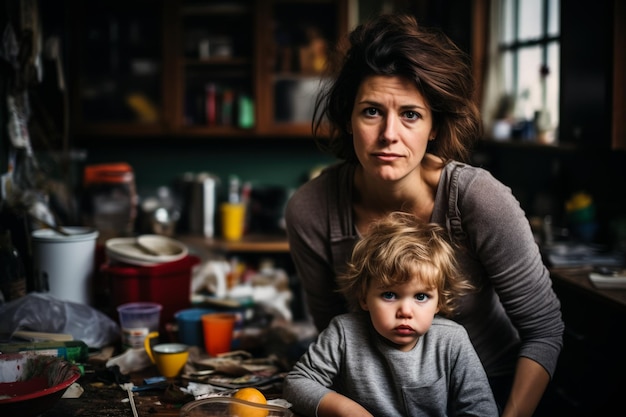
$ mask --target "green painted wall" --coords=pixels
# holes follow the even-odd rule
[[[85,164],[112,162],[126,162],[133,166],[138,192],[143,196],[153,193],[159,186],[170,185],[185,172],[209,172],[219,177],[225,185],[230,175],[236,175],[243,181],[250,181],[253,185],[262,185],[283,186],[289,189],[295,189],[305,181],[310,171],[318,166],[334,162],[334,158],[321,152],[316,146],[312,139],[294,138],[283,139],[249,138],[204,139],[200,138],[186,139],[164,139],[136,138],[125,140],[96,140],[91,137],[89,144],[80,144],[87,153]]]

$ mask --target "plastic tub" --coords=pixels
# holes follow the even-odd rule
[[[160,316],[162,307],[159,303],[143,302],[136,302],[134,303],[128,303],[120,305],[117,309],[122,331],[122,343],[125,348],[142,348],[144,345],[144,338],[151,332],[159,332]]]
[[[153,302],[161,304],[163,308],[161,316],[162,324],[174,321],[174,314],[178,311],[190,307],[191,285],[192,268],[199,263],[200,259],[195,256],[189,255],[179,260],[151,266],[140,266],[108,262],[102,265],[101,271],[110,282],[112,304],[116,306],[127,303],[136,302]]]

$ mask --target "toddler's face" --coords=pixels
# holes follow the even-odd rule
[[[407,283],[385,287],[374,285],[370,287],[364,300],[361,301],[361,306],[364,310],[369,311],[373,325],[377,332],[390,342],[394,346],[403,351],[409,351],[415,346],[420,336],[426,333],[430,327],[434,317],[438,310],[438,294],[436,289],[424,286],[419,279],[415,278]]]

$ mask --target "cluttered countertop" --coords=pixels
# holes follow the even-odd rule
[[[626,311],[626,257],[622,250],[611,249],[601,245],[573,241],[575,242],[557,242],[542,247],[542,253],[545,261],[549,268],[551,277],[555,284],[562,285],[610,307]]]
[[[219,256],[214,251],[202,252],[207,242],[201,240],[184,243],[178,239],[149,235],[135,238],[109,238],[104,246],[104,262],[98,261],[99,283],[107,283],[110,310],[94,308],[94,299],[65,300],[52,293],[29,293],[0,307],[0,314],[7,319],[0,326],[0,377],[7,375],[3,368],[10,367],[17,356],[51,355],[66,360],[80,369],[80,377],[64,392],[69,398],[61,398],[40,416],[81,416],[180,415],[183,405],[214,397],[230,397],[245,387],[254,387],[261,391],[271,405],[282,408],[281,413],[269,416],[290,415],[280,400],[282,379],[315,334],[311,323],[294,321],[289,307],[292,297],[286,272],[266,261],[254,268]],[[214,352],[209,344],[217,340],[218,329],[205,324],[205,316],[228,316],[230,328],[226,347]],[[181,369],[170,375],[159,361],[177,351],[156,351],[162,349],[182,349],[187,356]],[[6,405],[0,391],[0,415]],[[136,245],[147,245],[147,251]],[[26,328],[31,331],[14,331]]]
[[[282,412],[272,411],[270,416],[292,416],[286,403],[280,399],[282,371],[281,366],[271,358],[253,360],[244,355],[218,359],[207,359],[197,349],[190,354],[191,359],[180,377],[164,379],[154,365],[127,375],[114,374],[97,365],[87,367],[86,372],[77,382],[84,391],[80,398],[62,398],[40,417],[57,417],[88,416],[99,417],[105,415],[110,417],[143,416],[174,416],[193,415],[183,407],[191,407],[194,401],[199,404],[203,399],[230,399],[239,388],[204,385],[200,369],[216,369],[225,371],[220,378],[223,385],[227,379],[242,378],[241,374],[252,375],[245,369],[255,369],[254,374],[268,373],[262,377],[266,382],[257,382],[254,386],[263,393],[269,405],[284,408]]]

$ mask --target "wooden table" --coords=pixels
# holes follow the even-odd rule
[[[115,383],[103,382],[95,373],[87,373],[77,381],[83,387],[85,391],[80,398],[63,398],[51,409],[38,417],[133,417],[133,411],[126,392]],[[133,395],[138,417],[179,417],[181,408],[186,402],[193,401],[193,397],[189,395],[185,397],[183,393],[177,388],[172,388],[169,392],[177,392],[179,401],[169,402],[164,389],[134,392]],[[144,370],[130,375],[132,382],[138,387],[144,385],[144,378],[159,376],[156,367],[152,366]],[[268,399],[280,397],[280,392],[275,389],[262,389]],[[176,387],[186,386],[186,382],[179,378],[168,381]]]
[[[602,289],[596,288],[589,278],[589,273],[593,271],[593,267],[552,267],[550,270],[552,280],[557,284],[567,287],[573,291],[585,296],[590,297],[608,307],[617,311],[626,312],[626,289]]]
[[[123,390],[116,384],[108,382],[102,382],[95,374],[87,373],[77,381],[85,391],[80,398],[63,398],[51,409],[39,417],[100,417],[104,416],[111,417],[133,417],[133,412],[128,397],[127,392]],[[133,396],[138,415],[159,417],[164,416],[180,416],[180,409],[183,404],[170,404],[162,402],[160,398],[163,394],[163,390],[136,392]],[[158,375],[155,367],[151,367],[140,373],[131,374],[131,381],[138,386],[143,385],[143,378]],[[172,381],[180,384],[182,381]]]

